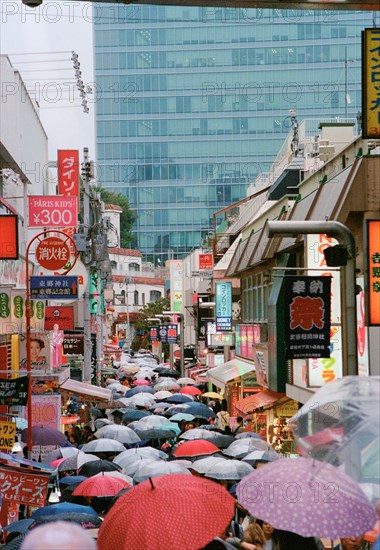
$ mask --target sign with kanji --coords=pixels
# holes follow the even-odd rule
[[[74,330],[74,310],[73,306],[65,306],[63,307],[60,306],[56,307],[45,307],[45,322],[44,326],[45,330],[54,330],[54,325],[58,325],[60,330]]]
[[[84,335],[79,333],[65,334],[63,341],[63,355],[84,355]]]
[[[11,450],[14,446],[16,434],[16,423],[10,422],[6,422],[0,421],[0,449],[4,449]]]
[[[79,194],[79,150],[58,150],[58,193],[64,195],[78,198]]]
[[[176,324],[163,324],[165,325],[160,325],[159,330],[159,338],[162,343],[175,344],[177,343],[177,328],[178,328]]]
[[[29,227],[51,228],[77,227],[78,206],[78,202],[76,197],[53,196],[28,196],[28,213]]]
[[[363,139],[378,139],[380,136],[380,28],[369,28],[362,31],[362,135]]]
[[[154,342],[159,340],[158,328],[156,327],[149,327],[149,331],[150,339],[151,342]]]
[[[55,237],[48,237],[39,242],[36,248],[36,259],[41,266],[52,271],[63,268],[68,262],[70,258],[70,250],[68,244],[62,239]]]
[[[367,223],[368,233],[367,231],[368,245],[367,249],[368,251],[367,263],[368,269],[368,302],[369,306],[368,317],[369,325],[380,325],[380,220],[368,220]]]
[[[5,501],[27,505],[29,506],[40,507],[45,505],[47,491],[50,475],[38,473],[31,473],[30,470],[23,470],[19,468],[16,470],[2,466],[0,469],[0,491],[2,495],[3,501]]]
[[[1,237],[0,242],[0,260],[10,259],[13,260],[17,260],[19,252],[18,241],[18,215],[0,215],[0,233]]]
[[[30,276],[30,296],[32,300],[47,300],[51,299],[60,300],[70,300],[78,298],[78,276],[64,276],[60,275],[58,276]]]
[[[212,270],[213,266],[213,254],[200,254],[199,257],[199,270]]]
[[[331,277],[325,276],[320,277],[304,276],[290,276],[285,278],[285,346],[287,359],[312,358],[330,358],[330,351]]]
[[[8,379],[0,378],[0,404],[9,406],[14,405],[20,405],[24,406],[27,404],[28,388],[28,377],[26,376],[13,379]]]
[[[216,329],[218,332],[221,331],[232,332],[232,284],[229,282],[221,282],[215,284],[216,300],[216,304],[215,308],[216,314]]]

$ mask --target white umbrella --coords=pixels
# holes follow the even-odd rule
[[[204,475],[213,479],[224,480],[240,480],[254,470],[252,466],[239,460],[228,460],[221,457],[213,466],[212,470]]]
[[[122,471],[127,475],[133,477],[139,468],[143,465],[152,464],[152,463],[157,464],[162,462],[164,463],[165,462],[158,458],[152,458],[136,457],[133,461],[129,461],[125,466],[122,466]]]
[[[160,462],[152,462],[138,465],[138,466],[133,477],[135,483],[139,483],[148,479],[154,477],[172,474],[190,474],[189,470],[184,466],[180,464],[176,464],[172,462],[166,462],[162,461]]]
[[[116,456],[112,461],[123,468],[130,463],[135,461],[139,458],[146,458],[152,460],[167,460],[168,455],[162,451],[159,450],[152,447],[142,447],[138,448],[128,449]]]
[[[113,425],[114,423],[114,422],[108,419],[105,418],[101,418],[94,421],[94,425],[96,428],[98,430],[104,426],[109,425]]]
[[[159,381],[158,382],[154,387],[154,390],[157,391],[165,390],[168,391],[174,390],[178,390],[180,389],[180,385],[176,383],[173,379],[167,379]]]
[[[154,395],[157,400],[166,399],[164,398],[171,397],[173,394],[169,391],[165,390],[162,390],[155,392]]]
[[[194,385],[196,384],[195,380],[189,377],[182,377],[177,380],[177,383],[181,385]]]
[[[69,457],[64,461],[58,465],[58,471],[60,472],[74,470],[79,470],[81,466],[82,466],[86,463],[91,461],[100,460],[97,456],[91,454],[87,454],[81,451],[80,450],[77,454]]]
[[[125,394],[126,388],[123,384],[122,384],[118,382],[113,382],[108,385],[107,384],[107,389],[113,390],[116,391],[123,391]]]
[[[107,438],[100,439],[94,440],[82,446],[82,451],[86,453],[94,453],[115,452],[122,452],[126,449],[123,444],[115,440]]]
[[[129,426],[130,427],[135,430],[136,429],[141,430],[164,424],[166,424],[170,421],[165,417],[160,415],[151,415],[140,419],[140,420],[131,423]]]
[[[227,448],[222,451],[224,455],[230,456],[234,458],[240,459],[244,457],[249,453],[255,450],[273,450],[273,448],[267,443],[265,441],[252,438],[244,439],[237,440],[232,443]]]
[[[61,448],[55,450],[50,453],[45,457],[44,456],[43,462],[48,464],[53,461],[63,457],[64,458],[65,458],[77,455],[79,453],[79,449],[75,447],[59,447]]]
[[[132,486],[133,486],[133,478],[121,472],[117,471],[106,471],[104,472],[99,472],[99,473],[92,476],[90,477],[93,477],[108,476],[116,477],[122,479],[128,483]]]
[[[201,474],[206,474],[212,472],[213,470],[214,465],[220,460],[220,457],[210,456],[205,458],[197,460],[193,462],[191,468],[197,472]]]
[[[95,432],[95,436],[99,439],[103,438],[107,438],[112,439],[124,444],[130,444],[137,443],[142,440],[133,430],[126,426],[113,424],[115,425],[111,425],[105,426],[101,428]]]
[[[279,459],[283,457],[273,450],[255,450],[246,455],[242,460],[250,464],[254,465],[258,461],[271,462]]]
[[[150,407],[154,405],[155,404],[155,400],[153,396],[151,394],[147,393],[139,393],[130,398],[129,397],[130,402],[135,404],[136,406],[145,407]]]

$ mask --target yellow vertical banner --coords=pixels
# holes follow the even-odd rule
[[[362,133],[364,139],[380,139],[380,29],[376,28],[362,30]]]

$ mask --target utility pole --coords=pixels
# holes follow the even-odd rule
[[[89,280],[87,288],[83,296],[83,316],[84,338],[84,356],[83,377],[83,381],[87,383],[91,383],[91,350],[92,344],[91,337],[90,314],[90,280]],[[87,147],[83,149],[83,168],[82,173],[84,190],[83,191],[83,200],[84,232],[88,243],[89,238],[90,218],[90,191],[91,169],[89,158],[89,152]],[[88,278],[90,279],[90,272],[88,268]]]

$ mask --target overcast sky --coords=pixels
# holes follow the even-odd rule
[[[72,49],[78,54],[85,90],[93,81],[93,59],[92,8],[90,3],[64,0],[56,1],[45,0],[39,8],[34,9],[24,6],[20,0],[0,0],[1,13],[0,36],[1,54],[9,55],[11,62],[20,72],[31,94],[39,102],[41,119],[49,138],[49,160],[56,160],[56,150],[69,148],[82,150],[85,146],[89,147],[91,157],[95,160],[95,141],[94,108],[91,95],[88,95],[89,114],[85,114],[81,105],[82,100],[76,87],[75,76],[71,54]]]

